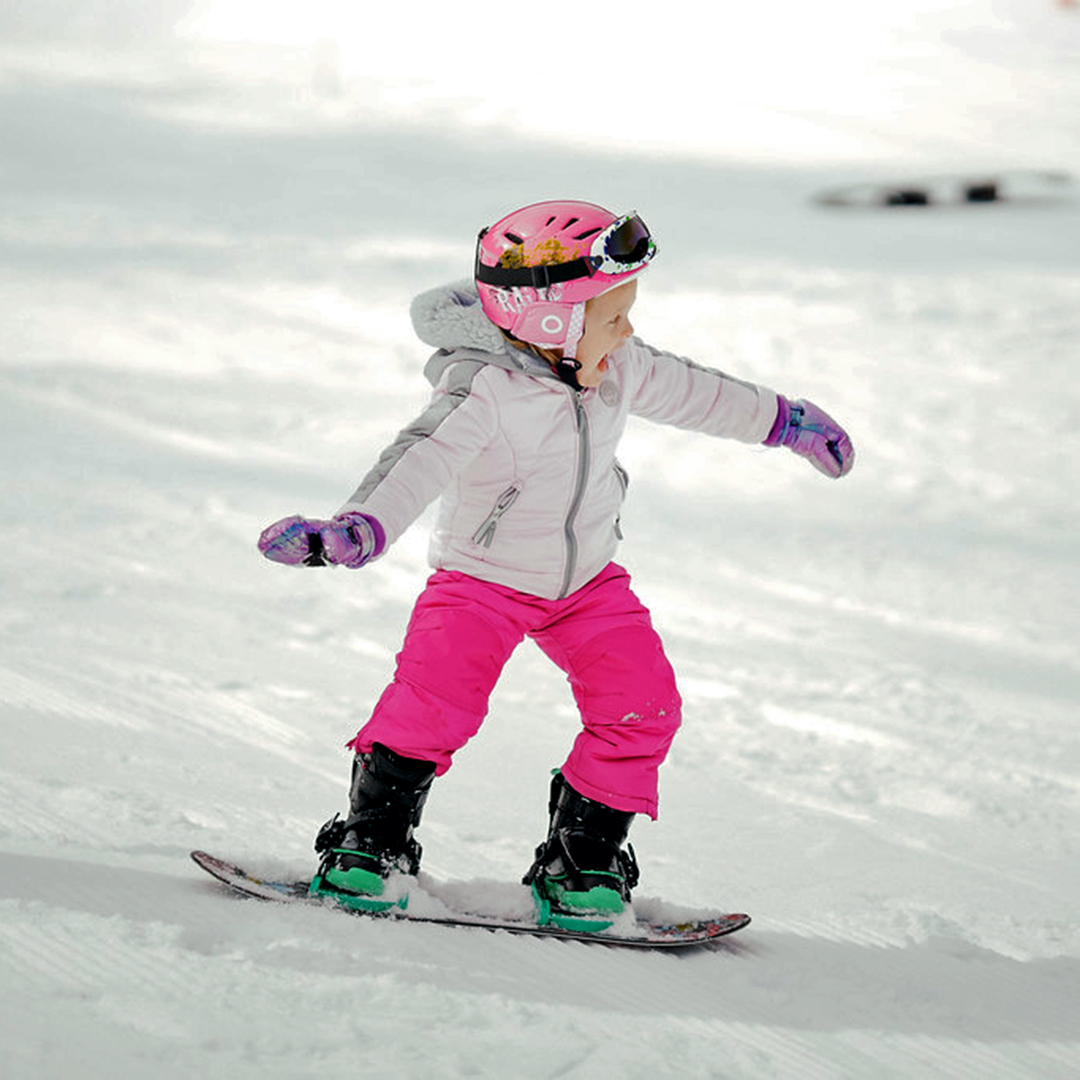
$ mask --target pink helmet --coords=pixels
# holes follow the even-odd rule
[[[634,213],[619,217],[595,204],[569,200],[536,203],[515,211],[480,233],[477,244],[475,277],[484,312],[494,324],[520,340],[546,348],[560,348],[565,358],[572,359],[584,331],[585,302],[622,284],[642,271],[655,254],[656,247],[643,221]]]

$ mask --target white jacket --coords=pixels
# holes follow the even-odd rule
[[[548,599],[561,598],[581,587],[612,559],[619,539],[619,512],[629,481],[615,454],[629,415],[753,444],[764,441],[777,415],[776,393],[653,348],[633,337],[611,354],[603,384],[580,392],[563,383],[544,361],[509,344],[483,313],[474,287],[469,283],[425,292],[412,303],[413,324],[422,340],[439,347],[424,371],[435,390],[427,410],[401,432],[339,512],[360,510],[380,520],[389,547],[435,497],[443,496],[428,555],[432,567],[458,571]]]

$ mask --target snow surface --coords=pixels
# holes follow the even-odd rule
[[[259,88],[102,63],[51,70],[39,51],[0,84],[0,304],[5,312],[0,367],[3,552],[0,571],[0,1069],[3,1077],[393,1077],[1060,1078],[1080,1076],[1080,769],[1075,725],[1080,686],[1077,542],[1080,192],[983,208],[847,212],[814,206],[815,191],[891,173],[823,164],[558,147],[472,127],[330,123],[283,130],[198,117],[201,106]],[[673,956],[349,919],[326,912],[232,901],[186,857],[196,847],[290,876],[311,871],[313,831],[344,803],[349,739],[387,680],[410,606],[426,575],[424,524],[364,572],[291,571],[259,559],[253,543],[263,525],[290,512],[330,513],[427,393],[406,312],[412,293],[465,272],[474,228],[506,207],[568,186],[601,202],[638,208],[657,231],[662,253],[642,290],[635,323],[647,339],[825,406],[848,424],[860,455],[852,476],[834,485],[791,456],[635,424],[622,453],[632,477],[622,554],[669,647],[686,700],[685,723],[662,775],[662,818],[634,824],[642,905],[653,911],[748,910],[754,924],[714,949]],[[577,724],[563,677],[529,644],[511,661],[483,730],[432,792],[422,831],[431,894],[476,903],[521,903],[517,881],[544,829],[548,770],[564,756]],[[982,63],[1011,63],[1032,110],[1027,139],[1044,157],[985,153],[978,164],[1080,169],[1080,149],[1041,102],[1076,102],[1075,21],[1049,3],[1012,53],[999,24],[979,37]],[[908,132],[920,172],[948,172],[967,162]]]

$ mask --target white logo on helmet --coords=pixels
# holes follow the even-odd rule
[[[541,319],[540,327],[544,333],[554,336],[560,335],[565,330],[565,325],[562,317],[555,314],[548,314]]]

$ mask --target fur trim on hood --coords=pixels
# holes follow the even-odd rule
[[[416,333],[424,343],[440,349],[470,348],[490,352],[506,352],[507,343],[501,332],[484,314],[474,282],[466,279],[447,286],[441,286],[418,295],[411,303],[410,314]]]

